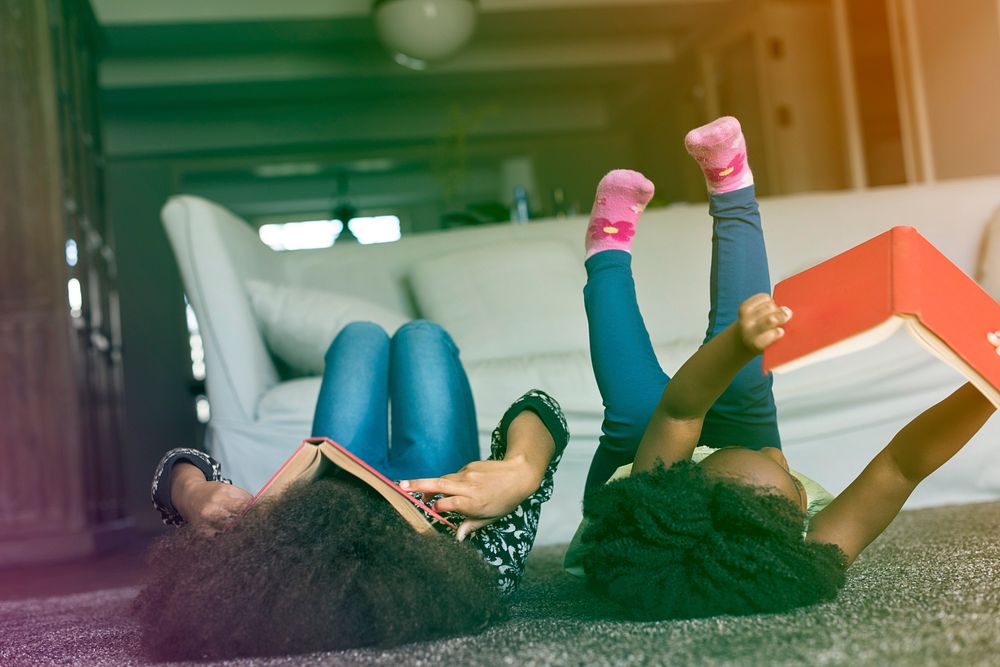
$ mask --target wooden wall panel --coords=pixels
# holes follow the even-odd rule
[[[100,540],[127,528],[122,475],[122,374],[113,245],[105,235],[102,164],[96,82],[96,25],[87,0],[5,0],[0,3],[0,193],[0,322],[0,564],[74,557],[93,551]],[[78,280],[84,300],[78,311],[70,312],[67,283]],[[65,249],[69,240],[76,243],[78,261],[68,262]]]
[[[83,521],[81,465],[78,435],[74,432],[78,424],[75,387],[71,384],[66,329],[68,325],[48,312],[26,312],[20,313],[5,312],[0,323],[0,403],[4,408],[5,419],[0,420],[0,443],[4,463],[0,468],[0,535],[35,534],[82,527]]]

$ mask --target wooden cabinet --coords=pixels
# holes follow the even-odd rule
[[[751,163],[758,178],[758,195],[842,189],[849,185],[848,163],[832,6],[828,0],[765,0],[751,5],[708,39],[698,50],[705,90],[707,118],[731,114],[741,119],[751,152]]]
[[[96,82],[99,31],[87,0],[6,0],[0,4],[0,189],[0,347],[0,564],[62,559],[87,554],[127,532],[130,524],[124,504],[122,465],[122,375],[115,250],[104,207],[101,141]]]

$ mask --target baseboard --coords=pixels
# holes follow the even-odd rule
[[[20,537],[12,539],[0,539],[0,567],[31,564],[46,564],[79,559],[117,549],[129,543],[135,537],[135,527],[132,518],[127,518],[107,523],[100,526],[69,533]]]

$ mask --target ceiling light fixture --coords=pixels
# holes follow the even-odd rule
[[[392,54],[397,63],[412,69],[425,69],[428,62],[440,61],[457,53],[472,37],[476,25],[478,0],[375,0],[372,11],[378,33],[382,41]]]

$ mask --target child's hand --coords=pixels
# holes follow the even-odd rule
[[[514,456],[499,461],[489,460],[470,463],[457,472],[437,478],[427,478],[401,481],[400,485],[408,491],[425,493],[425,498],[440,493],[446,495],[434,503],[434,509],[439,512],[457,512],[467,516],[458,529],[457,539],[461,541],[474,531],[510,513],[539,487],[542,480],[537,471],[523,458]]]
[[[238,487],[221,482],[205,480],[204,475],[193,465],[183,462],[174,467],[171,483],[171,502],[183,519],[199,532],[209,536],[229,528],[242,512],[253,497],[250,493]]]
[[[750,297],[739,306],[738,324],[741,340],[746,347],[755,353],[761,353],[770,345],[784,335],[783,325],[792,318],[792,311],[785,307],[779,307],[768,294],[761,293]]]

